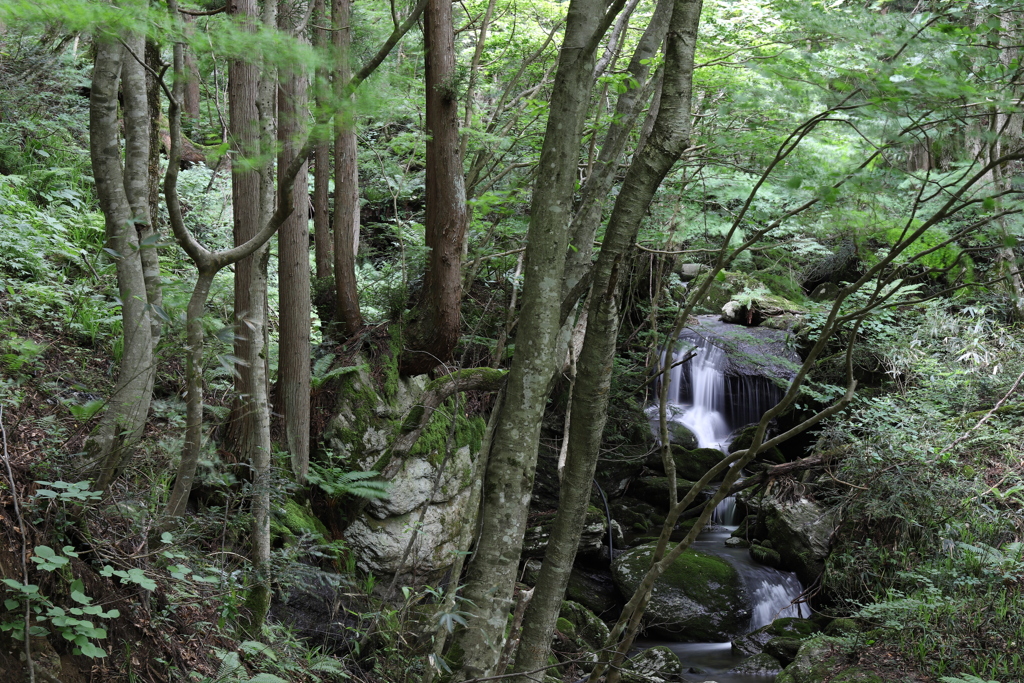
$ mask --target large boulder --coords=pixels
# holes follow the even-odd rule
[[[402,575],[408,583],[435,582],[442,578],[457,557],[464,522],[472,517],[468,508],[473,478],[474,464],[484,426],[482,419],[456,416],[454,450],[446,463],[444,453],[453,417],[448,410],[435,410],[415,445],[400,458],[390,448],[396,424],[414,410],[429,385],[426,377],[398,378],[396,366],[390,369],[390,374],[378,383],[370,374],[367,363],[358,361],[354,366],[330,370],[338,399],[334,414],[323,436],[332,453],[332,469],[375,471],[391,483],[387,496],[367,502],[343,533],[348,548],[355,554],[357,567],[380,576]],[[424,516],[411,551],[403,564],[402,559],[422,512]]]
[[[677,477],[684,480],[696,481],[701,478],[725,456],[720,450],[712,448],[695,448],[689,449],[677,446],[673,446],[671,450]],[[661,449],[657,449],[649,455],[646,462],[649,468],[664,472]]]
[[[288,581],[281,585],[281,593],[272,601],[271,614],[277,621],[287,625],[299,636],[323,648],[328,652],[340,650],[351,644],[351,634],[358,621],[351,616],[353,609],[360,612],[363,606],[345,603],[351,593],[350,578],[303,565],[298,565],[289,570]]]
[[[742,631],[749,620],[750,614],[744,603],[741,578],[734,567],[721,558],[692,550],[685,550],[655,583],[650,603],[645,614],[645,620],[651,633],[672,639],[701,642],[722,642]],[[612,566],[613,576],[623,595],[632,596],[648,569],[657,543],[651,542],[634,548],[617,557]]]
[[[821,575],[829,552],[831,537],[836,525],[834,515],[815,502],[806,497],[790,500],[769,497],[759,502],[765,534],[780,557],[781,568],[795,572],[804,585],[810,585]]]
[[[659,477],[645,477],[635,480],[632,484],[629,491],[631,496],[646,502],[663,512],[668,511],[669,497],[669,484],[667,476]],[[693,486],[693,482],[677,477],[676,482],[677,500],[682,499]]]

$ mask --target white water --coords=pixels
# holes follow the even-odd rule
[[[779,400],[781,392],[760,378],[747,376],[726,377],[729,361],[724,349],[702,337],[694,335],[683,340],[683,347],[673,354],[673,362],[679,364],[672,368],[670,377],[668,414],[671,420],[688,428],[697,439],[699,448],[716,448],[726,453],[734,430],[756,421]],[[777,618],[802,616],[800,606],[792,604],[803,590],[795,574],[774,569],[753,561],[747,550],[724,548],[724,542],[737,525],[737,507],[735,497],[731,496],[718,503],[713,513],[712,522],[721,527],[716,531],[702,533],[694,547],[728,558],[741,574],[751,607],[750,631],[767,625]],[[694,356],[685,363],[678,363],[691,352]],[[704,649],[717,647],[709,644]]]

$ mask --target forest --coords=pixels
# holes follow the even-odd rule
[[[15,683],[771,683],[1024,683],[1024,3],[1003,0],[3,0],[0,16],[0,681]]]

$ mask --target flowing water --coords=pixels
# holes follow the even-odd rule
[[[668,395],[670,404],[667,411],[671,420],[689,428],[702,448],[715,448],[726,453],[735,430],[759,420],[763,414],[780,400],[783,391],[769,381],[755,375],[729,372],[731,361],[726,351],[711,335],[688,332],[682,337],[680,346],[674,353]],[[799,605],[791,605],[803,589],[794,573],[780,571],[753,561],[748,550],[726,547],[725,541],[737,527],[738,515],[736,500],[730,495],[714,509],[712,520],[716,526],[704,531],[694,543],[693,549],[723,557],[733,565],[741,576],[752,615],[748,631],[770,624],[776,618],[802,616]],[[732,649],[731,643],[680,643],[645,641],[639,646],[667,645],[680,657],[686,680],[725,683],[768,683],[775,675],[728,673],[746,658]],[[700,329],[720,330],[723,324],[704,320]]]

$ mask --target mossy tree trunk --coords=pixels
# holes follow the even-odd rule
[[[585,520],[605,422],[620,318],[620,304],[628,261],[642,219],[663,179],[689,144],[691,130],[690,113],[694,53],[702,0],[675,0],[668,31],[664,79],[658,117],[649,141],[630,165],[608,225],[596,266],[588,308],[586,335],[579,358],[572,404],[567,459],[561,482],[559,503],[534,596],[528,608],[515,669],[523,675],[516,681],[541,680],[525,673],[541,669],[547,661],[551,640]]]
[[[530,221],[526,244],[523,302],[516,345],[486,472],[480,539],[469,567],[465,595],[470,615],[468,626],[457,633],[455,645],[462,651],[460,676],[464,679],[494,675],[500,655],[526,523],[536,463],[539,433],[551,377],[564,356],[559,346],[562,324],[562,282],[578,154],[593,77],[595,49],[621,4],[608,8],[599,0],[574,0],[569,4],[565,34],[552,92],[546,131],[531,204]]]

